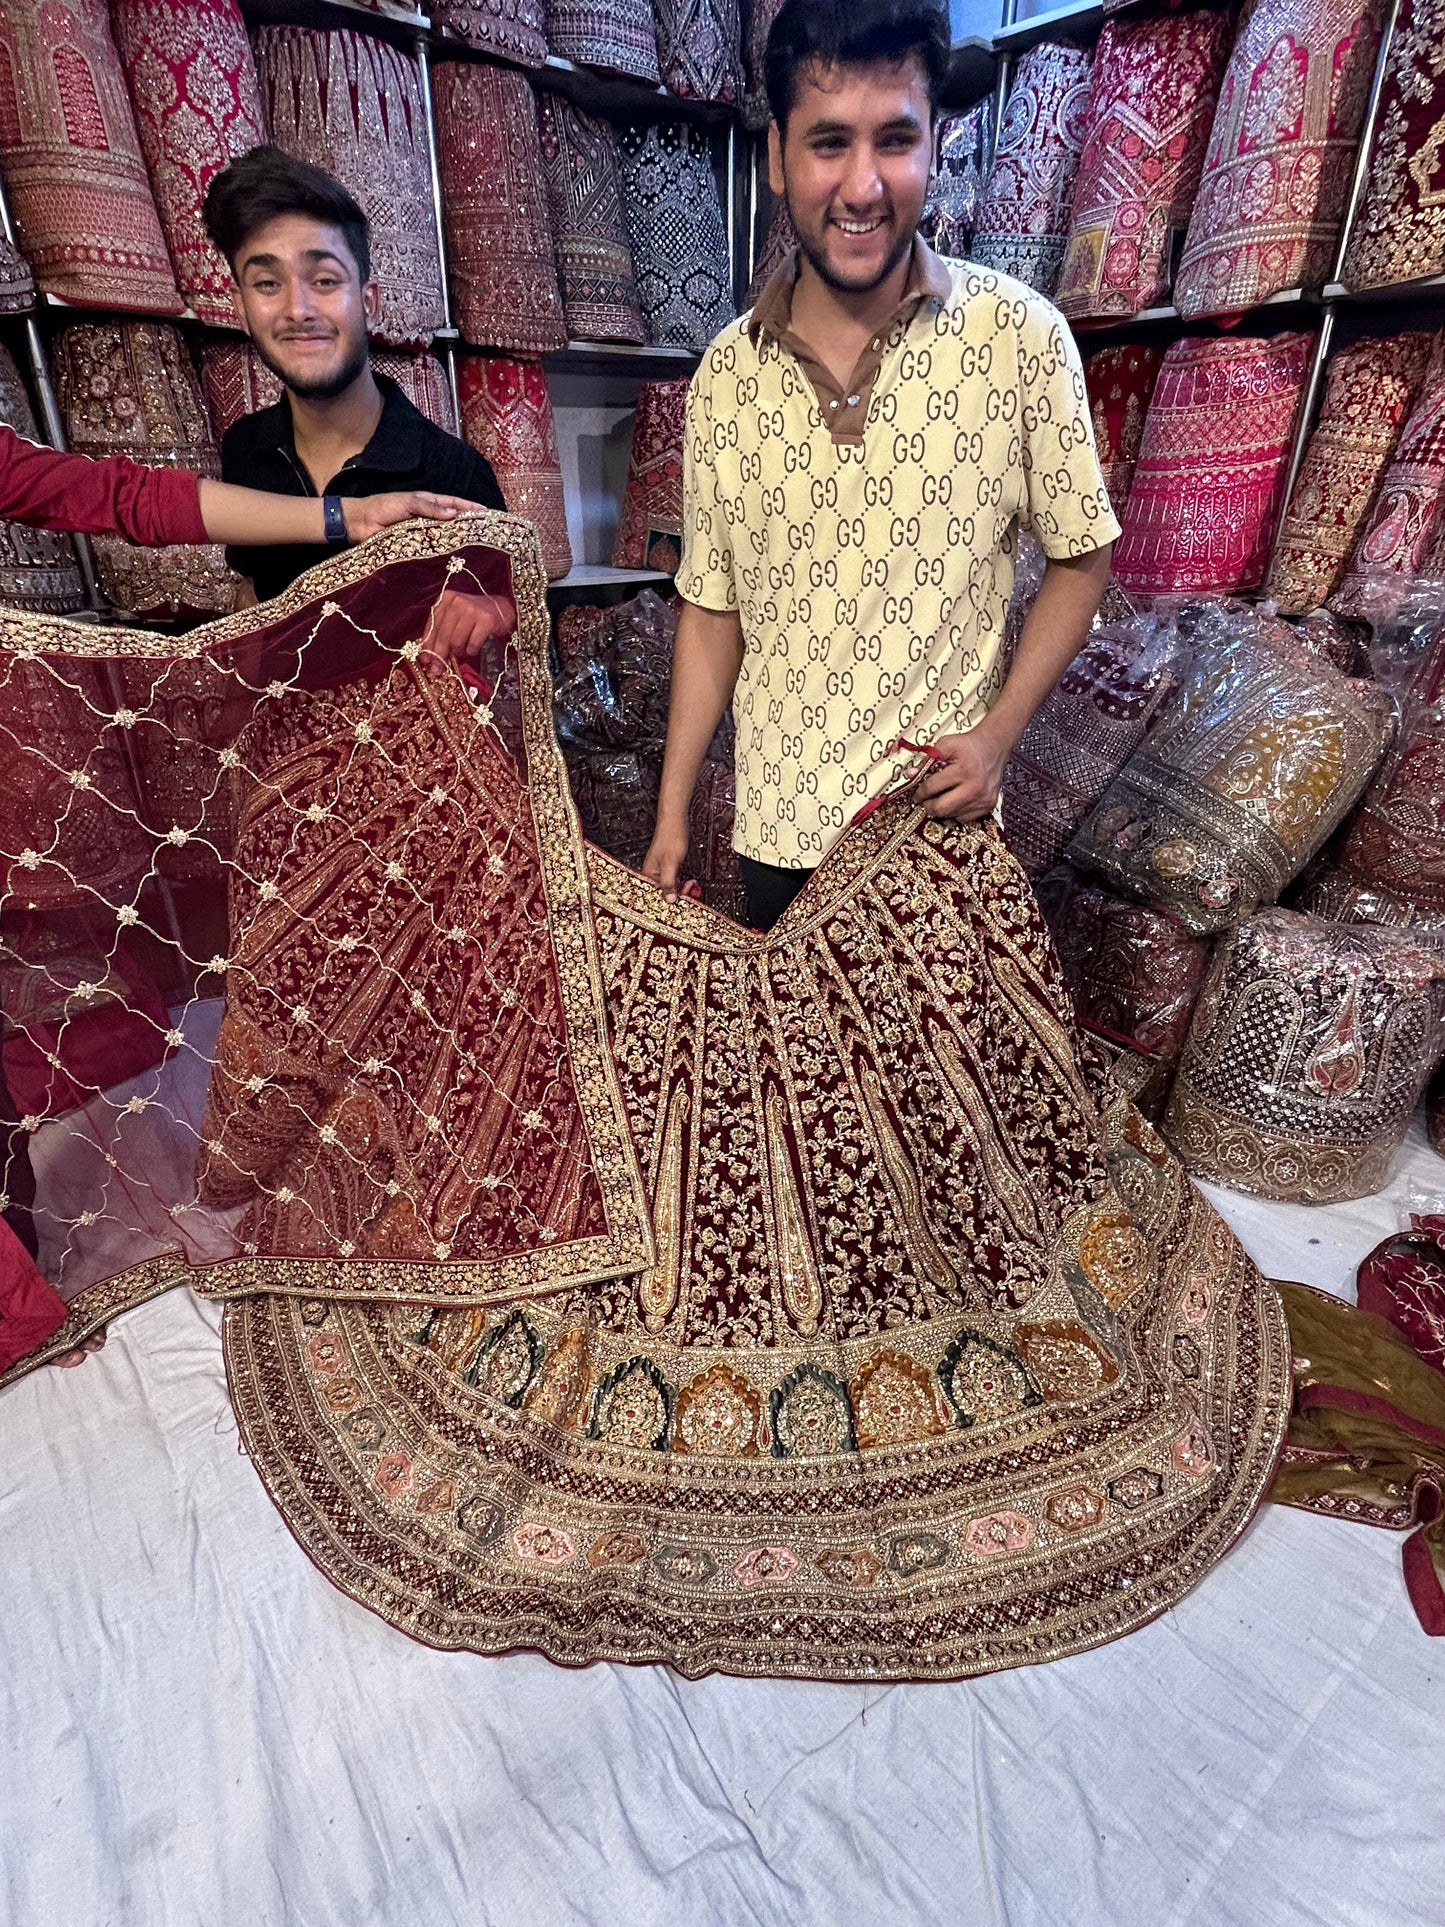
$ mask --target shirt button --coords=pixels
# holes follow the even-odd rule
[[[847,403],[848,407],[854,407],[858,405],[860,397],[856,394],[849,397]]]
[[[872,347],[874,351],[879,351],[881,348],[881,338],[873,340]]]
[[[830,400],[828,405],[831,410],[836,410],[839,405],[838,400],[835,398]]]

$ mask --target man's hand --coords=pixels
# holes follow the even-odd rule
[[[689,844],[687,821],[674,822],[659,813],[651,843],[642,864],[642,874],[661,889],[669,901],[675,901],[678,894],[678,876],[687,856]]]
[[[938,737],[931,746],[939,758],[919,787],[918,797],[927,815],[967,822],[989,817],[998,802],[1009,747],[989,730],[987,720],[969,732]]]
[[[342,507],[348,536],[351,542],[358,543],[386,528],[408,519],[421,518],[449,521],[464,513],[479,511],[481,505],[451,496],[421,490],[391,492],[362,498],[342,497]]]
[[[434,603],[421,644],[420,663],[434,680],[446,673],[451,665],[475,661],[489,639],[510,635],[516,627],[516,608],[510,597],[443,590]],[[381,497],[368,500],[396,500],[402,497]]]

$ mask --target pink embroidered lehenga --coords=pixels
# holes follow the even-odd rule
[[[849,831],[773,933],[752,933],[698,902],[673,903],[582,840],[552,722],[541,557],[524,523],[483,515],[451,528],[410,526],[322,566],[276,602],[176,641],[20,617],[0,622],[2,693],[67,690],[117,655],[139,696],[128,719],[86,696],[96,756],[138,722],[183,734],[166,683],[183,671],[190,709],[189,802],[88,789],[10,722],[6,749],[35,779],[0,825],[10,908],[36,879],[67,874],[66,813],[84,796],[146,830],[144,874],[84,891],[160,954],[173,923],[169,1062],[44,1124],[37,1216],[51,1276],[90,1279],[51,1352],[126,1304],[178,1283],[223,1299],[230,1385],[247,1450],[297,1539],[334,1582],[405,1631],[438,1646],[838,1679],[956,1677],[1083,1650],[1161,1613],[1230,1548],[1268,1490],[1289,1418],[1290,1351],[1281,1302],[1073,1026],[1057,962],[1027,883],[994,828],[929,823],[898,798]],[[441,585],[496,588],[509,572],[521,629],[474,677],[422,675],[415,643]],[[230,926],[211,955],[205,897],[159,880],[197,850],[228,882]]]

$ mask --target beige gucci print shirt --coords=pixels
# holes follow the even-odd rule
[[[721,333],[706,352],[689,392],[684,457],[684,553],[676,584],[683,598],[710,611],[740,611],[745,651],[734,698],[737,784],[736,849],[757,861],[811,869],[862,807],[917,761],[895,746],[973,727],[1002,687],[1001,648],[1019,525],[1030,527],[1050,559],[1081,557],[1119,535],[1096,456],[1079,355],[1065,324],[1046,299],[1005,275],[938,258],[917,241],[907,294],[843,393],[788,328],[796,263],[786,263],[753,310]]]

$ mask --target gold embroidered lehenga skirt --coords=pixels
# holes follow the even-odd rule
[[[212,1242],[97,1287],[119,1304],[180,1279],[224,1299],[227,1370],[246,1448],[296,1538],[336,1584],[402,1629],[437,1646],[833,1679],[945,1679],[1077,1652],[1138,1626],[1172,1605],[1240,1537],[1271,1482],[1289,1413],[1290,1353],[1280,1300],[1073,1026],[1056,958],[1026,880],[993,827],[933,823],[897,799],[849,831],[775,930],[752,933],[696,902],[673,903],[581,839],[552,725],[541,563],[533,534],[505,516],[408,529],[324,565],[277,601],[189,639],[236,700],[210,708],[214,781],[194,757],[197,810],[156,842],[207,838],[207,810],[226,798],[230,914],[225,1000],[196,1142],[194,1203]],[[472,674],[422,675],[414,640],[441,585],[495,587],[510,568],[520,635]],[[36,617],[12,632],[25,674],[62,678],[106,639]],[[0,818],[13,899],[38,848]],[[174,639],[110,637],[109,645],[175,653]]]

